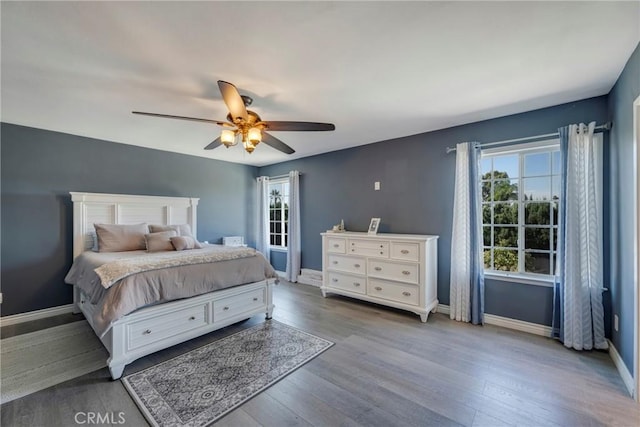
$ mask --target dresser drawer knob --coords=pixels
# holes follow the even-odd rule
[[[381,291],[383,289],[380,287],[375,287],[374,289],[377,291]]]
[[[360,268],[360,264],[354,264],[355,269],[356,268]]]
[[[339,281],[338,280],[337,278],[333,278],[332,280],[334,283]]]
[[[335,265],[338,264],[338,261],[333,260],[335,261],[331,262]]]
[[[355,249],[350,250],[353,252],[355,252]]]
[[[192,316],[188,319],[191,321],[195,320],[197,318],[194,316]]]
[[[258,297],[254,297],[253,300],[254,301],[258,301]]]
[[[409,252],[409,250],[404,249],[400,251],[402,252],[400,253],[404,254],[408,254]]]
[[[226,311],[230,309],[229,308],[228,306],[224,306],[226,307],[222,307],[224,308],[222,309]]]
[[[334,244],[333,247],[335,248],[339,248],[339,244]]]
[[[381,271],[383,269],[380,267],[375,267],[374,269],[377,271]]]
[[[410,275],[410,271],[405,270],[401,272],[403,273],[402,274],[406,275]]]
[[[385,246],[381,245],[380,244],[380,248],[383,248]]]
[[[406,291],[405,292],[404,290],[403,295],[409,297],[407,296],[411,296],[411,293]]]
[[[143,334],[151,334],[151,330],[149,329],[148,329],[144,331]]]
[[[354,286],[358,287],[362,284],[356,282],[354,282]]]
[[[384,254],[383,251],[380,251],[380,254],[383,255]]]

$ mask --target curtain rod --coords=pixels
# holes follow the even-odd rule
[[[505,144],[514,143],[524,142],[539,139],[558,137],[560,133],[556,132],[555,133],[545,134],[513,139],[487,143],[480,144],[481,148],[486,147]],[[612,126],[612,122],[608,122],[606,123],[595,127],[595,131],[600,131],[602,132],[610,130]],[[448,154],[457,150],[455,147],[446,147],[446,153]]]
[[[271,180],[275,179],[288,178],[289,176],[289,174],[282,174],[284,175],[270,176],[269,179]],[[299,175],[301,175],[303,174],[299,172]]]

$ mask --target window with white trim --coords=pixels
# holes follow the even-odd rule
[[[270,246],[273,248],[281,248],[286,249],[288,244],[288,223],[289,189],[289,183],[288,178],[271,179],[269,183],[269,200]]]
[[[485,273],[491,273],[528,276],[532,278],[547,279],[554,275],[556,262],[558,213],[560,194],[560,153],[558,140],[552,140],[520,145],[483,150],[481,161],[482,218]]]

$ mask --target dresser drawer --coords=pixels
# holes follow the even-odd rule
[[[392,282],[370,278],[367,287],[367,294],[371,296],[388,300],[414,305],[419,305],[419,286]]]
[[[418,264],[410,263],[405,263],[390,261],[372,259],[368,259],[368,267],[369,275],[373,277],[390,279],[410,283],[419,283],[419,269]]]
[[[334,238],[331,237],[327,238],[327,252],[332,253],[340,253],[344,254],[346,251],[346,239],[344,238]]]
[[[391,247],[390,252],[391,254],[391,258],[396,259],[411,261],[419,261],[419,244],[415,243],[391,242]]]
[[[342,289],[348,291],[362,294],[366,294],[366,278],[359,276],[350,275],[346,274],[333,272],[329,272],[327,277],[328,279],[327,286]]]
[[[349,239],[348,246],[348,254],[367,256],[388,258],[389,254],[389,242],[382,240]]]
[[[207,326],[209,323],[209,302],[199,305],[178,310],[174,312],[168,313],[163,316],[144,320],[127,325],[127,346],[128,350],[136,349],[170,337],[176,335]]]
[[[213,313],[214,323],[237,315],[249,311],[254,310],[266,305],[265,298],[265,288],[261,288],[255,290],[232,296],[218,300],[213,302]]]
[[[336,255],[328,255],[327,259],[328,263],[327,268],[330,270],[336,270],[349,273],[366,274],[366,258],[344,256]]]

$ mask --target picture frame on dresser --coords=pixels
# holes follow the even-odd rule
[[[379,228],[380,220],[382,218],[371,218],[370,224],[368,230],[368,234],[373,234],[373,235],[377,234],[378,228]]]

